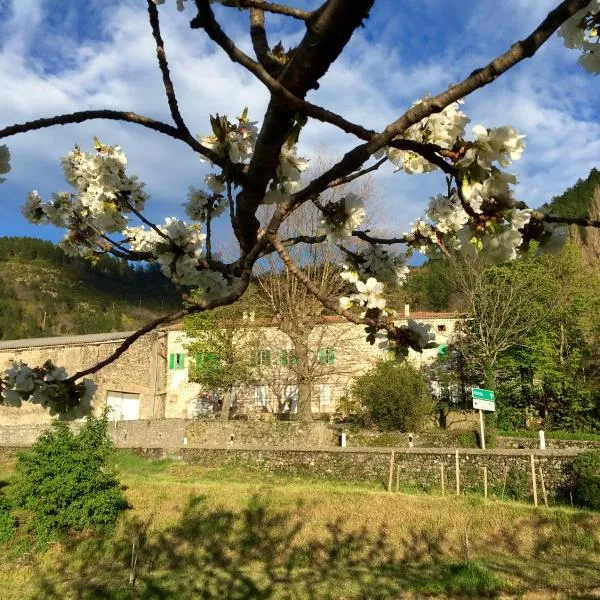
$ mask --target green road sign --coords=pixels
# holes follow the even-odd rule
[[[472,391],[473,409],[495,412],[494,392],[490,390],[481,389],[477,388],[473,388]]]
[[[476,388],[472,388],[472,399],[478,399],[490,401],[494,402],[494,392],[490,390]]]

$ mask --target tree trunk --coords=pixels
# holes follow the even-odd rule
[[[229,420],[230,409],[233,403],[234,389],[232,386],[224,395],[220,416],[220,421],[225,421]]]
[[[297,378],[298,394],[298,406],[296,419],[302,422],[308,422],[312,421],[312,383],[310,359],[308,346],[310,331],[305,330],[289,334],[294,347],[294,353],[297,359],[297,364],[295,368]]]
[[[299,377],[298,382],[298,403],[297,420],[304,422],[312,422],[312,393],[310,380],[301,380]]]

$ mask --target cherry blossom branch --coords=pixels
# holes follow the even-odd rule
[[[188,134],[189,131],[180,113],[176,96],[171,78],[166,55],[164,48],[164,43],[161,35],[158,11],[156,4],[153,0],[147,0],[149,17],[152,33],[156,43],[156,52],[160,70],[162,74],[163,82],[171,115],[179,130]]]
[[[125,197],[123,200],[126,205],[131,211],[134,214],[145,224],[157,233],[161,237],[166,240],[172,243],[172,241],[170,237],[156,225],[148,219],[130,203],[128,201]]]
[[[270,242],[277,252],[288,271],[306,287],[308,291],[316,297],[324,306],[342,316],[352,323],[377,327],[378,323],[375,319],[362,318],[348,310],[340,308],[338,301],[333,299],[322,293],[310,278],[300,270],[298,266],[294,263],[286,249],[282,244],[277,235],[270,236]]]
[[[229,179],[240,184],[244,182],[243,165],[235,164],[200,143],[189,133],[183,132],[171,125],[131,112],[106,109],[81,111],[44,118],[13,125],[0,129],[0,139],[14,135],[57,125],[80,123],[91,120],[100,119],[113,120],[134,123],[161,133],[184,142],[195,151],[204,156],[223,169]]]
[[[373,165],[369,167],[347,176],[339,178],[330,182],[327,186],[327,188],[331,188],[346,184],[351,182],[367,174],[375,171],[389,159],[385,156]]]
[[[550,12],[538,27],[526,38],[513,44],[510,49],[496,58],[484,67],[473,71],[467,78],[440,94],[426,99],[406,111],[403,115],[386,127],[384,131],[372,137],[368,143],[360,145],[351,150],[335,165],[310,183],[306,188],[295,194],[294,202],[300,202],[323,191],[332,180],[346,176],[353,171],[358,170],[368,157],[387,145],[396,137],[402,134],[408,128],[435,112],[440,112],[450,104],[489,84],[521,61],[534,55],[537,51],[560,26],[564,22],[588,4],[588,0],[564,0],[557,8]]]

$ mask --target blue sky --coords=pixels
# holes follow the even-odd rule
[[[129,110],[170,122],[143,0],[0,0],[0,126],[93,107]],[[406,0],[378,0],[365,26],[355,34],[342,58],[332,67],[310,99],[372,129],[381,129],[425,93],[437,93],[481,66],[536,27],[558,0]],[[467,130],[480,122],[486,126],[513,125],[527,136],[525,156],[510,169],[521,179],[515,196],[536,207],[587,174],[600,156],[600,113],[595,92],[596,80],[577,65],[577,52],[566,50],[556,35],[533,59],[525,61],[506,76],[468,98],[463,110],[473,119]],[[62,232],[50,226],[29,226],[18,210],[28,192],[37,188],[44,197],[69,187],[62,177],[59,160],[76,144],[91,150],[94,134],[106,143],[121,145],[128,154],[130,170],[148,184],[148,217],[161,222],[168,215],[184,216],[181,206],[189,185],[200,186],[208,169],[182,143],[133,125],[97,121],[36,131],[4,140],[12,151],[12,170],[0,188],[0,235],[29,235],[58,241]],[[208,115],[217,112],[236,117],[247,104],[252,118],[260,120],[269,97],[263,87],[210,43],[202,31],[189,29],[193,6],[178,14],[173,0],[160,7],[164,39],[182,112],[193,133],[208,133]],[[372,179],[374,224],[391,233],[403,232],[421,214],[430,196],[444,189],[442,175],[409,176],[385,167]],[[356,143],[355,139],[327,125],[311,122],[301,136],[299,153],[314,158],[318,152],[333,161]],[[227,31],[247,53],[251,53],[245,12],[216,8]],[[287,18],[267,16],[270,40],[294,44],[302,37],[301,24]],[[223,249],[232,241],[225,218],[219,228]],[[295,2],[291,5],[313,7],[317,2]]]

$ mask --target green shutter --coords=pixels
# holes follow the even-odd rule
[[[325,364],[326,358],[326,353],[325,349],[319,349],[318,354],[318,360],[319,364]]]
[[[271,364],[271,354],[270,350],[265,350],[263,351],[262,352],[262,357],[261,355],[263,365],[268,366]]]
[[[174,369],[175,363],[175,354],[171,353],[169,357],[169,369]]]
[[[291,358],[290,363],[293,365],[297,365],[298,363],[298,358],[294,355],[292,355]]]
[[[333,365],[335,360],[335,350],[333,349],[329,349],[328,352],[328,364]]]
[[[282,350],[281,353],[280,364],[286,366],[288,365],[288,354],[287,350]]]

